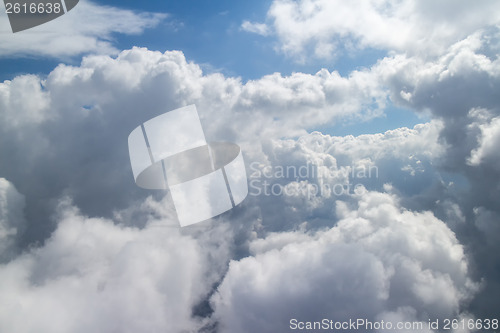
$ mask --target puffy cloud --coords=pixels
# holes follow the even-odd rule
[[[3,111],[0,115],[1,153],[10,155],[0,163],[0,173],[14,183],[27,197],[28,232],[26,242],[35,241],[37,237],[47,237],[54,226],[50,216],[56,200],[63,194],[71,196],[76,204],[86,215],[110,217],[112,212],[144,198],[146,194],[135,186],[131,175],[126,144],[127,136],[138,124],[174,108],[191,103],[197,104],[208,140],[228,140],[240,143],[245,152],[258,159],[261,154],[260,142],[266,139],[305,134],[307,128],[344,118],[366,119],[385,106],[386,94],[369,71],[356,71],[347,77],[323,70],[314,75],[297,73],[287,76],[275,74],[244,83],[238,78],[227,78],[219,74],[204,74],[198,65],[187,61],[180,51],[156,52],[138,48],[121,52],[116,58],[101,55],[85,57],[80,66],[59,65],[45,78],[30,75],[20,76],[0,84],[0,105]]]
[[[495,204],[500,193],[497,184],[490,180],[499,178],[497,154],[491,148],[497,138],[497,119],[500,115],[498,90],[500,86],[500,61],[498,57],[498,28],[491,31],[474,34],[450,47],[448,52],[434,61],[428,62],[405,56],[398,56],[380,62],[380,69],[387,74],[386,79],[391,91],[391,99],[403,105],[419,111],[428,112],[434,117],[442,120],[443,127],[440,133],[440,138],[446,149],[443,155],[436,163],[442,170],[459,174],[466,178],[468,188],[466,192],[460,193],[458,201],[468,215],[475,206],[485,206],[496,211]],[[410,97],[406,100],[398,97],[402,91]]]
[[[227,125],[229,119],[233,125],[230,134],[238,135],[244,139],[266,130],[272,137],[289,136],[304,133],[304,129],[323,124],[344,117],[358,117],[362,119],[373,117],[385,107],[387,92],[377,84],[377,78],[368,71],[354,71],[347,77],[342,77],[336,72],[320,71],[313,75],[298,72],[286,77],[277,73],[244,83],[238,78],[227,78],[219,74],[204,75],[199,66],[186,60],[181,52],[175,51],[160,53],[138,48],[122,52],[118,57],[97,56],[85,57],[80,67],[65,66],[61,65],[52,72],[44,84],[58,102],[72,101],[72,105],[64,105],[68,107],[80,107],[84,105],[107,107],[112,100],[116,106],[117,96],[126,91],[130,94],[123,99],[122,109],[138,108],[142,105],[154,109],[146,112],[153,113],[187,103],[195,103],[199,106],[201,117],[212,118],[205,128],[209,131]],[[114,85],[105,91],[100,88],[104,85]],[[69,95],[71,90],[71,97],[62,96],[63,92]]]
[[[101,218],[87,218],[66,200],[61,202],[58,211],[58,227],[44,245],[27,251],[16,259],[0,266],[0,309],[0,330],[20,332],[86,332],[90,331],[109,332],[118,331],[122,332],[155,331],[169,332],[196,331],[205,324],[201,318],[193,316],[193,309],[210,292],[213,283],[219,279],[228,255],[227,229],[222,222],[210,230],[199,228],[182,232],[170,222],[175,222],[165,214],[165,209],[156,210],[160,205],[146,201],[144,211],[155,212],[146,228],[127,227],[114,221]]]
[[[38,55],[36,56],[65,57],[90,53],[118,53],[117,49],[112,45],[112,33],[135,34],[140,34],[146,29],[157,25],[166,18],[167,14],[145,12],[140,13],[109,6],[101,6],[84,0],[68,13],[52,21],[25,31],[13,34],[10,27],[6,12],[1,10],[0,17],[0,56]]]
[[[491,309],[493,302],[489,295],[498,294],[498,269],[491,263],[497,258],[491,254],[498,252],[491,245],[491,240],[485,241],[483,233],[487,225],[494,229],[498,212],[498,200],[500,189],[496,180],[500,177],[498,166],[498,155],[493,148],[498,139],[497,120],[500,114],[498,90],[500,86],[500,62],[498,56],[499,28],[491,28],[475,33],[448,48],[447,52],[431,61],[427,61],[406,55],[396,56],[382,60],[378,65],[381,72],[386,73],[386,81],[391,91],[391,99],[397,103],[421,112],[425,112],[441,120],[443,126],[439,133],[440,141],[446,148],[441,156],[433,164],[440,171],[437,179],[441,180],[442,186],[429,187],[404,205],[419,209],[431,209],[457,231],[458,236],[466,245],[474,259],[475,273],[485,281],[484,288],[476,297],[471,306],[482,317],[494,314]],[[491,213],[482,215],[478,207]],[[497,235],[492,231],[493,238]]]
[[[438,54],[449,46],[481,28],[498,25],[499,20],[496,14],[500,8],[498,2],[491,0],[485,0],[476,5],[466,1],[444,1],[440,2],[407,0],[399,1],[355,1],[307,0],[292,1],[288,0],[274,0],[267,13],[268,25],[272,27],[279,40],[281,50],[304,61],[311,55],[322,58],[328,58],[336,54],[341,49],[375,48],[392,51],[407,52],[425,57]]]
[[[435,59],[427,61],[407,55],[397,55],[385,58],[376,65],[376,69],[384,79],[391,91],[391,100],[398,104],[407,106],[416,110],[430,110],[436,117],[464,117],[472,108],[496,108],[498,97],[494,92],[497,85],[500,73],[500,64],[498,53],[499,29],[493,29],[472,34],[449,47],[445,52]]]
[[[50,97],[48,93],[42,89],[41,83],[39,78],[33,75],[26,75],[17,77],[10,81],[6,81],[0,85],[0,106],[3,111],[2,120],[11,127],[16,128],[22,123],[27,124],[37,124],[41,122],[46,118],[52,116],[49,109],[50,101]],[[26,94],[33,97],[28,100],[25,98]]]
[[[230,263],[228,271],[212,300],[215,310],[214,316],[219,320],[221,332],[284,332],[289,330],[289,321],[293,318],[303,321],[313,321],[328,318],[340,321],[356,318],[365,318],[369,320],[393,318],[387,313],[406,313],[407,320],[425,321],[429,318],[449,318],[460,313],[463,302],[469,300],[478,287],[470,279],[463,248],[449,228],[429,212],[416,213],[403,209],[394,195],[376,192],[370,192],[359,197],[357,208],[351,208],[343,202],[337,202],[336,210],[341,220],[332,228],[308,233],[301,231],[282,233],[271,233],[265,238],[252,241],[250,245],[252,256]]]
[[[500,171],[500,163],[498,151],[496,148],[496,144],[500,141],[500,118],[496,117],[488,123],[478,125],[481,132],[481,135],[479,139],[479,146],[471,152],[471,155],[469,161],[471,165],[478,165],[486,162],[492,167]]]
[[[434,165],[435,161],[440,159],[446,147],[439,142],[439,135],[443,125],[440,121],[433,121],[429,123],[417,125],[412,129],[402,128],[377,134],[368,135],[337,137],[314,132],[296,139],[277,139],[264,142],[262,146],[263,157],[254,159],[248,166],[250,200],[251,204],[259,207],[261,211],[260,220],[264,229],[270,231],[290,230],[306,223],[308,230],[332,224],[333,213],[332,207],[337,200],[351,200],[351,195],[366,190],[382,190],[383,183],[391,183],[394,189],[402,195],[405,205],[415,208],[423,199],[417,197],[429,188],[437,185],[447,191],[447,186],[441,183],[439,173]],[[414,175],[408,172],[408,167],[418,170]]]
[[[22,299],[19,313],[29,314],[47,303],[47,309],[60,309],[64,314],[52,325],[39,316],[33,322],[50,331],[77,330],[65,317],[81,323],[82,313],[91,318],[84,328],[110,330],[114,329],[103,317],[117,318],[120,331],[158,329],[169,326],[167,320],[179,317],[180,328],[195,329],[206,323],[190,317],[193,311],[211,315],[206,302],[214,286],[224,275],[228,258],[235,258],[212,303],[218,307],[210,327],[219,319],[222,327],[237,329],[262,312],[262,326],[273,312],[286,326],[291,315],[316,318],[312,300],[344,317],[359,313],[374,318],[408,318],[425,321],[425,312],[442,316],[457,315],[473,291],[462,247],[442,221],[447,222],[471,250],[477,270],[475,277],[487,280],[482,303],[495,310],[495,288],[487,283],[498,276],[481,258],[489,248],[478,242],[477,234],[497,212],[495,183],[484,176],[496,154],[489,148],[496,136],[498,65],[492,32],[472,35],[448,48],[444,54],[429,61],[399,54],[382,59],[370,69],[353,71],[347,77],[324,69],[315,74],[296,73],[286,76],[277,73],[247,82],[218,74],[204,74],[197,64],[187,61],[181,51],[154,52],[134,47],[115,56],[86,56],[79,66],[58,65],[47,77],[21,76],[0,84],[0,154],[10,158],[0,160],[0,174],[10,180],[26,197],[27,230],[23,245],[46,242],[0,268],[6,300]],[[325,172],[299,179],[274,175],[268,180],[290,190],[279,196],[249,196],[243,204],[216,221],[188,231],[152,228],[153,221],[175,226],[175,215],[168,194],[154,193],[151,199],[133,184],[125,138],[137,124],[172,109],[196,102],[208,140],[228,140],[241,143],[248,166],[257,161],[257,169],[311,165]],[[431,114],[435,119],[412,129],[402,128],[372,135],[336,137],[306,131],[344,119],[365,119],[381,113],[388,98],[400,105]],[[356,178],[366,192],[341,194],[314,192],[318,185],[346,184]],[[443,170],[463,174],[470,188],[462,192],[445,181]],[[66,206],[56,218],[53,213],[62,194],[72,197],[81,214]],[[6,329],[23,331],[32,328],[12,311],[7,314],[15,320],[5,321]],[[63,307],[52,295],[63,294],[80,314]],[[351,175],[376,166],[377,176],[364,178]],[[475,223],[474,206],[491,211]],[[167,291],[180,309],[172,309],[164,304]],[[392,183],[392,195],[380,193],[383,183]],[[131,318],[150,318],[150,323],[124,320],[125,314]],[[481,156],[479,164],[466,164],[472,155]],[[332,299],[346,300],[344,313]],[[176,279],[169,271],[178,269],[183,279]],[[183,260],[177,249],[183,246],[187,252]],[[136,298],[140,307],[126,307]],[[117,304],[117,313],[105,307]],[[345,261],[345,257],[353,258],[354,266]],[[148,265],[136,258],[150,258]],[[337,289],[319,288],[334,284]],[[44,270],[38,262],[53,268]]]
[[[375,319],[405,318],[409,320],[423,320],[424,311],[446,315],[457,313],[459,301],[466,301],[475,287],[470,283],[462,248],[450,230],[429,213],[413,213],[402,208],[394,195],[370,192],[365,196],[347,198],[315,196],[249,197],[244,209],[231,212],[231,227],[220,220],[195,230],[181,230],[166,227],[175,224],[175,216],[167,196],[161,201],[150,199],[115,213],[113,219],[87,218],[67,204],[59,208],[58,227],[44,244],[0,268],[1,290],[7,303],[15,297],[25,301],[16,310],[18,315],[6,313],[5,328],[22,332],[35,327],[42,331],[114,330],[178,330],[199,328],[223,330],[228,327],[235,331],[258,330],[260,324],[280,332],[280,324],[287,325],[291,315],[313,321],[321,312],[311,305],[314,298],[318,307],[344,318],[362,315]],[[355,168],[378,164],[386,159],[409,161],[408,151],[422,159],[430,157],[441,149],[436,141],[441,124],[429,123],[412,129],[400,129],[380,135],[340,138],[314,133],[296,140],[273,140],[263,147],[267,162],[274,166],[300,166],[314,163],[325,170],[340,171],[335,174],[324,173],[307,181],[333,184],[345,181],[353,164]],[[251,256],[232,263],[213,301],[216,312],[211,319],[190,318],[194,310],[211,292],[212,285],[225,274],[227,259]],[[37,316],[29,323],[21,321],[19,315],[32,313],[40,305],[63,314],[74,321],[46,320],[51,316]],[[254,320],[260,308],[263,312],[261,322]],[[56,294],[67,295],[60,301],[52,296]],[[440,298],[435,295],[436,289],[447,295]],[[357,211],[348,207],[359,200]],[[284,186],[294,183],[294,179],[285,179]],[[259,283],[252,277],[261,271]],[[125,227],[145,224],[146,228]],[[345,305],[340,312],[338,299]],[[148,318],[141,322],[135,318]],[[178,326],[170,324],[175,319]]]

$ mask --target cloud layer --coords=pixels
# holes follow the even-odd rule
[[[498,307],[499,273],[495,266],[499,231],[498,188],[498,154],[494,148],[499,134],[499,89],[498,30],[473,31],[478,23],[472,19],[470,28],[450,29],[449,35],[430,37],[424,43],[440,43],[440,53],[428,58],[411,54],[391,54],[367,69],[356,70],[345,76],[323,69],[314,74],[296,73],[286,76],[277,73],[244,83],[240,78],[205,73],[179,51],[156,52],[141,48],[121,51],[117,56],[95,55],[85,57],[79,66],[58,65],[47,77],[26,74],[0,84],[0,156],[0,190],[0,320],[1,330],[18,332],[157,331],[177,332],[186,331],[288,331],[289,319],[314,320],[322,317],[425,321],[437,318],[492,316]],[[230,140],[242,146],[251,180],[266,181],[277,189],[287,189],[276,195],[250,195],[244,203],[229,213],[195,227],[179,230],[169,194],[144,191],[135,187],[127,155],[127,136],[137,125],[161,113],[192,103],[197,105],[208,140]],[[364,120],[381,115],[390,102],[431,116],[431,122],[371,135],[336,137],[311,130],[345,120]],[[294,3],[279,1],[272,8],[306,6],[302,11],[314,18],[316,1]],[[376,8],[403,21],[405,6]],[[376,38],[361,31],[352,42],[376,46]],[[339,185],[360,185],[361,192],[332,192]],[[276,173],[281,169],[292,171],[309,165],[307,176]],[[386,47],[405,50],[404,38]],[[419,4],[413,18],[433,8]],[[376,173],[365,177],[358,173],[371,168]],[[325,186],[329,191],[314,191]]]

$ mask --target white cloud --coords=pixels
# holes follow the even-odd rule
[[[472,165],[478,165],[485,162],[488,160],[488,164],[500,171],[500,156],[498,150],[498,142],[500,142],[500,117],[495,117],[490,122],[483,124],[479,124],[478,126],[481,132],[479,140],[479,144],[476,149],[472,150],[469,162]]]
[[[246,20],[241,24],[241,28],[245,31],[258,34],[263,36],[267,36],[269,33],[269,29],[267,25],[262,23],[258,23],[252,22]]]
[[[486,0],[475,3],[449,0],[440,2],[408,0],[394,2],[385,0],[357,1],[309,0],[291,1],[287,0],[274,0],[267,13],[268,24],[278,37],[281,50],[301,60],[312,57],[329,58],[343,48],[375,48],[392,51],[405,52],[426,56],[439,54],[449,46],[479,29],[497,25],[499,21],[497,13],[500,9],[500,4],[494,0]]]
[[[196,102],[208,140],[227,140],[240,143],[246,156],[258,156],[262,149],[260,145],[263,140],[302,133],[308,128],[341,117],[350,117],[354,114],[363,114],[365,105],[384,101],[383,92],[376,89],[375,83],[362,78],[369,76],[367,72],[357,72],[347,79],[334,72],[322,71],[316,75],[296,74],[289,76],[273,75],[243,84],[239,78],[227,78],[219,74],[204,75],[198,65],[187,61],[181,51],[170,51],[164,53],[135,48],[121,52],[116,58],[105,56],[91,56],[84,58],[80,66],[59,65],[45,79],[35,76],[20,76],[0,84],[0,105],[3,111],[0,115],[0,154],[10,156],[0,162],[0,173],[11,181],[30,198],[36,198],[37,203],[26,207],[31,223],[28,229],[40,228],[36,234],[48,234],[53,227],[48,207],[63,194],[69,194],[86,215],[109,217],[113,210],[125,208],[146,195],[134,186],[125,140],[132,129],[142,122],[179,106]]]
[[[151,115],[189,103],[197,103],[209,136],[226,135],[225,139],[236,139],[250,141],[263,137],[295,136],[305,134],[307,130],[345,120],[366,120],[382,113],[389,97],[394,102],[419,110],[432,108],[434,113],[452,112],[452,107],[457,104],[474,106],[479,99],[466,99],[467,93],[454,94],[448,87],[454,85],[464,75],[478,79],[487,74],[494,81],[497,77],[498,60],[487,57],[478,51],[484,47],[485,36],[477,35],[451,47],[447,53],[434,62],[426,62],[406,56],[396,56],[384,59],[370,69],[356,70],[345,76],[324,69],[314,74],[294,73],[286,77],[277,73],[244,83],[238,78],[225,77],[220,74],[204,75],[198,65],[187,61],[181,52],[171,51],[163,53],[137,48],[121,52],[116,58],[105,56],[91,56],[83,59],[81,66],[59,65],[45,80],[32,76],[17,77],[0,85],[0,102],[5,108],[4,120],[12,125],[24,122],[38,123],[42,120],[54,117],[69,117],[62,111],[70,108],[76,110],[84,106],[107,111],[102,114],[79,110],[71,117],[113,118],[123,110],[140,110]],[[482,86],[478,86],[478,94],[485,94],[492,90],[485,81]],[[27,99],[21,98],[23,89],[29,89],[34,97]],[[480,100],[482,104],[491,101],[489,97]],[[412,96],[405,99],[400,96]]]
[[[204,298],[219,277],[221,265],[227,260],[227,230],[221,223],[211,231],[203,227],[182,233],[177,227],[171,227],[168,218],[153,205],[143,208],[158,215],[143,229],[114,224],[112,220],[84,217],[68,201],[62,201],[58,213],[58,227],[44,245],[30,250],[5,265],[0,265],[0,330],[7,332],[126,332],[167,332],[196,331],[204,324],[200,318],[193,318],[192,308]]]
[[[295,73],[287,77],[277,73],[244,83],[238,78],[227,78],[219,74],[204,75],[198,65],[187,61],[180,51],[156,52],[138,48],[121,52],[116,58],[105,56],[90,56],[83,59],[81,66],[60,65],[49,74],[46,80],[35,77],[19,77],[1,84],[0,103],[5,104],[6,114],[0,116],[12,123],[31,122],[39,123],[52,117],[68,117],[64,110],[71,109],[79,111],[71,117],[112,118],[122,111],[143,110],[145,105],[149,106],[144,112],[154,115],[187,103],[197,103],[201,117],[210,123],[204,126],[211,136],[223,132],[216,129],[225,127],[224,135],[237,137],[245,141],[264,136],[272,137],[293,136],[305,133],[305,129],[337,121],[343,118],[365,120],[378,115],[385,106],[387,93],[378,82],[378,74],[365,70],[352,72],[348,77],[342,77],[336,72],[322,70],[315,74]],[[81,111],[81,106],[90,106],[107,111],[103,114]],[[34,93],[35,99],[17,99],[27,87]],[[27,110],[19,114],[15,109]],[[226,128],[230,122],[233,128]],[[36,107],[31,107],[36,101]]]
[[[400,190],[404,188],[415,193],[431,183],[434,171],[429,164],[439,158],[445,149],[438,141],[443,124],[437,121],[411,129],[403,128],[376,135],[336,137],[323,136],[319,133],[305,136],[299,140],[279,141],[279,137],[305,134],[308,129],[343,119],[365,119],[374,110],[383,108],[390,91],[400,91],[399,85],[388,91],[384,84],[409,72],[411,60],[388,59],[368,70],[355,71],[346,77],[323,69],[314,75],[297,73],[287,76],[275,74],[244,83],[238,78],[227,78],[220,74],[205,75],[197,64],[187,61],[180,51],[156,52],[138,48],[121,52],[116,58],[105,56],[87,56],[80,66],[59,65],[44,79],[34,76],[21,76],[0,85],[0,104],[6,107],[0,118],[0,131],[5,139],[0,142],[0,151],[11,157],[0,164],[0,171],[10,179],[27,195],[48,200],[56,199],[63,193],[69,193],[85,214],[109,216],[112,210],[125,207],[145,195],[134,187],[125,142],[130,131],[142,122],[164,112],[186,104],[196,103],[208,140],[228,140],[240,143],[250,163],[255,161],[276,166],[287,164],[298,166],[311,162],[327,168],[336,164],[339,170],[373,164],[380,169],[380,179],[369,179],[364,184],[372,189],[379,188],[383,182],[391,182]],[[321,213],[323,222],[329,218],[328,204],[319,199],[311,207],[304,197],[286,197],[282,203],[295,208],[286,212],[287,219],[271,214],[267,221],[275,220],[270,227],[277,228],[299,224],[311,214]],[[326,183],[345,182],[345,176],[311,180],[307,183],[291,182],[283,185],[297,188]],[[407,166],[423,170],[415,180],[407,181],[401,169]],[[24,92],[28,87],[32,98],[24,98]],[[34,102],[38,109],[30,107]]]
[[[478,287],[470,279],[463,248],[449,228],[429,212],[412,212],[401,208],[396,197],[385,193],[371,192],[359,197],[357,208],[349,208],[344,202],[338,201],[336,208],[340,221],[330,229],[305,234],[301,231],[275,234],[253,241],[250,245],[252,256],[230,263],[229,270],[212,301],[215,307],[215,317],[220,321],[220,332],[288,332],[289,320],[293,318],[310,321],[328,318],[339,320],[362,318],[373,320],[378,317],[388,318],[388,311],[397,312],[407,308],[406,313],[412,313],[412,320],[422,320],[426,322],[428,318],[449,318],[460,314],[462,302],[469,300]]]
[[[76,7],[66,14],[54,20],[31,29],[13,34],[10,27],[6,13],[2,10],[0,14],[0,56],[32,56],[65,57],[90,53],[117,54],[118,50],[112,45],[113,33],[132,34],[140,34],[146,29],[158,25],[168,15],[157,13],[136,13],[132,11],[109,6],[101,6],[88,1],[80,1]]]
[[[2,120],[11,127],[16,127],[22,124],[37,124],[51,117],[51,112],[49,108],[50,102],[50,97],[48,93],[42,89],[40,79],[34,75],[17,76],[12,80],[7,80],[0,84],[0,107],[3,111]],[[29,99],[26,99],[26,95],[33,96]]]

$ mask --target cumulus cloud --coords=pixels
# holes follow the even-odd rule
[[[365,189],[381,191],[384,183],[389,183],[403,196],[405,203],[413,207],[420,200],[415,200],[425,189],[440,185],[445,192],[448,188],[440,182],[438,171],[433,163],[441,157],[446,148],[439,141],[439,135],[443,125],[438,120],[429,123],[418,125],[412,129],[402,128],[378,134],[368,135],[337,137],[315,132],[296,139],[277,139],[262,142],[262,153],[253,157],[247,168],[249,179],[249,206],[257,206],[260,210],[258,217],[262,228],[267,231],[275,231],[292,230],[304,224],[307,230],[330,226],[337,221],[332,208],[337,200],[351,200],[351,195],[359,191],[364,193]],[[420,170],[411,176],[404,167],[410,167]]]
[[[180,51],[156,52],[138,48],[121,52],[117,57],[103,56],[86,56],[80,66],[59,65],[45,79],[32,75],[20,76],[0,84],[0,104],[2,108],[0,128],[3,139],[0,143],[0,151],[10,156],[0,164],[0,172],[28,196],[28,220],[50,220],[50,213],[55,201],[63,194],[72,196],[75,203],[83,212],[90,215],[109,216],[114,209],[122,209],[135,200],[144,197],[144,192],[136,188],[131,177],[126,140],[129,133],[138,124],[167,111],[191,103],[197,104],[208,140],[228,140],[240,143],[248,153],[259,154],[261,139],[305,134],[307,128],[344,118],[365,119],[384,106],[387,92],[377,86],[376,79],[367,71],[355,71],[348,77],[323,70],[314,75],[298,73],[287,76],[275,74],[244,83],[238,78],[227,78],[219,74],[204,74],[198,65],[187,61]],[[47,235],[54,224],[29,222],[33,228],[32,235]],[[30,203],[32,199],[40,204]]]
[[[485,216],[480,224],[476,223],[477,207],[482,207],[493,214],[483,214],[491,219],[487,224],[496,225],[495,217],[498,212],[498,200],[500,189],[496,180],[500,177],[498,169],[498,154],[491,148],[497,139],[497,119],[500,115],[498,90],[500,86],[498,47],[498,28],[491,28],[473,34],[449,47],[448,51],[430,62],[415,57],[398,55],[382,60],[379,64],[381,69],[386,65],[387,81],[391,91],[391,100],[415,110],[429,113],[432,117],[442,120],[443,127],[439,133],[440,141],[446,148],[443,155],[433,162],[441,171],[439,178],[443,186],[431,188],[412,200],[413,207],[419,209],[433,208],[436,214],[453,226],[458,235],[467,245],[474,259],[478,275],[484,278],[486,282],[484,288],[476,298],[471,306],[484,316],[492,315],[490,295],[498,293],[498,270],[491,265],[491,253],[497,253],[493,246],[484,241],[480,227],[485,228]],[[455,204],[459,206],[461,210],[451,209]]]
[[[420,112],[428,112],[434,117],[442,120],[444,126],[440,133],[440,139],[447,148],[441,160],[436,162],[448,171],[461,174],[467,178],[471,187],[463,203],[470,213],[474,205],[494,201],[498,193],[496,184],[488,180],[498,177],[495,154],[490,147],[496,139],[496,119],[500,115],[498,89],[500,85],[500,61],[498,57],[498,29],[474,34],[448,48],[447,52],[433,61],[424,61],[415,57],[399,56],[384,59],[378,64],[378,68],[385,77],[390,90],[391,100],[400,105],[408,107]],[[402,93],[409,98],[402,98]]]
[[[212,299],[215,309],[215,316],[220,322],[220,332],[284,332],[289,330],[289,321],[293,318],[304,321],[311,321],[329,318],[341,321],[356,318],[364,318],[372,321],[378,318],[388,318],[388,311],[410,313],[413,321],[426,321],[431,315],[435,318],[447,318],[460,314],[462,303],[471,297],[477,287],[470,279],[463,248],[448,227],[429,212],[414,213],[401,208],[395,196],[385,193],[371,192],[361,196],[356,209],[349,208],[344,202],[338,201],[335,209],[341,220],[333,228],[306,234],[302,231],[283,233],[273,233],[249,243],[252,256],[230,263],[228,272]]]
[[[293,314],[311,320],[328,309],[342,318],[363,314],[371,318],[403,318],[426,321],[431,314],[443,317],[461,315],[478,286],[470,281],[485,280],[484,289],[470,302],[475,315],[497,307],[497,272],[485,253],[495,250],[496,225],[491,222],[498,218],[498,173],[493,143],[497,136],[499,69],[495,29],[470,35],[430,60],[401,54],[390,55],[368,69],[356,70],[345,76],[323,69],[314,74],[296,73],[287,76],[277,73],[246,82],[219,74],[204,74],[198,65],[187,60],[181,51],[156,52],[134,47],[115,56],[99,55],[85,57],[79,66],[58,65],[46,78],[26,74],[0,84],[0,156],[0,175],[11,181],[0,183],[1,229],[11,243],[14,227],[23,223],[23,201],[18,192],[26,196],[25,217],[27,228],[18,244],[26,253],[0,266],[0,300],[8,310],[0,321],[6,330],[27,331],[41,327],[47,331],[132,330],[235,330],[282,329]],[[195,102],[208,139],[238,142],[243,148],[249,173],[282,167],[315,166],[315,175],[261,178],[288,190],[279,195],[250,195],[242,205],[218,219],[188,231],[163,227],[176,225],[175,214],[168,194],[139,190],[133,182],[126,145],[128,133],[140,123],[162,113]],[[364,120],[381,113],[388,101],[434,117],[429,123],[370,135],[336,137],[308,131],[345,119]],[[321,185],[345,185],[355,181],[362,185],[363,193],[314,192]],[[65,314],[50,321],[42,315],[33,317],[33,324],[21,319],[45,307]],[[353,176],[374,166],[372,177]],[[465,190],[452,184],[462,178]],[[73,198],[73,204],[61,202],[65,196]],[[216,312],[211,319],[209,297]],[[337,300],[347,305],[342,311]],[[203,320],[192,313],[203,313]]]
[[[4,81],[0,86],[0,106],[3,111],[2,120],[12,127],[17,128],[21,123],[26,124],[32,124],[36,125],[45,119],[51,117],[49,108],[50,102],[49,94],[45,91],[43,91],[40,79],[34,75],[24,75],[26,76],[17,77],[12,81]],[[32,96],[31,100],[26,100],[24,93]]]
[[[230,219],[232,227],[222,219],[190,229],[178,230],[173,209],[167,198],[159,201],[148,197],[143,203],[115,213],[113,219],[86,217],[67,199],[59,201],[56,216],[58,226],[43,246],[32,248],[8,263],[0,266],[0,307],[7,309],[0,314],[2,330],[56,332],[95,330],[133,332],[140,330],[159,330],[170,332],[205,330],[210,331],[285,331],[291,317],[313,320],[325,315],[339,320],[362,316],[375,320],[401,318],[414,321],[426,321],[428,312],[440,317],[456,316],[478,288],[470,279],[464,250],[449,228],[429,212],[412,212],[402,208],[395,194],[369,192],[353,197],[354,202],[337,201],[334,211],[339,221],[335,226],[312,231],[301,227],[294,231],[266,233],[264,237],[247,236],[249,257],[231,262],[226,273],[234,242],[240,242],[233,230],[253,221],[254,216],[237,215]],[[216,313],[205,312],[201,318],[195,315],[196,308],[208,297],[219,280],[223,280],[211,300]],[[146,220],[146,226],[142,228],[126,226],[135,224],[127,219]]]
[[[496,145],[500,140],[500,118],[496,117],[488,123],[484,124],[480,124],[479,127],[481,134],[478,147],[472,151],[469,161],[471,165],[478,165],[487,162],[486,160],[490,160],[488,164],[500,171],[500,167],[498,149],[496,149]]]
[[[204,325],[203,319],[193,316],[193,308],[210,292],[213,283],[218,280],[228,252],[227,229],[224,224],[219,224],[210,231],[205,228],[182,232],[170,223],[171,219],[160,204],[155,205],[154,201],[145,201],[144,210],[155,213],[146,228],[127,227],[114,221],[102,218],[90,218],[83,215],[65,198],[59,202],[58,214],[58,227],[44,245],[30,250],[6,264],[0,266],[0,309],[0,330],[20,332],[86,332],[90,331],[109,332],[121,332],[158,331],[167,332],[196,331]]]
[[[139,13],[110,6],[101,6],[89,1],[80,1],[76,7],[66,14],[52,21],[25,31],[13,34],[10,27],[5,11],[0,12],[0,56],[45,56],[58,58],[91,53],[117,54],[118,50],[113,45],[113,33],[130,34],[141,34],[145,29],[154,27],[167,17],[167,14],[143,12]]]
[[[361,49],[366,48],[375,48],[385,50],[411,53],[426,57],[439,54],[449,46],[480,29],[498,24],[499,20],[496,14],[500,8],[497,1],[487,0],[478,3],[447,1],[440,2],[407,0],[403,1],[355,1],[305,0],[296,1],[282,0],[274,0],[267,13],[267,20],[278,39],[281,50],[301,60],[305,60],[311,57],[330,58],[340,50],[347,48]]]

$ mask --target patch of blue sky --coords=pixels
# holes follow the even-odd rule
[[[357,118],[344,120],[332,125],[326,125],[317,129],[319,131],[325,134],[336,136],[352,135],[357,136],[364,134],[384,133],[386,131],[403,127],[412,128],[417,124],[429,122],[430,118],[426,113],[417,113],[408,109],[395,106],[389,101],[386,107],[381,114],[367,120],[362,120]]]
[[[51,71],[61,62],[59,59],[49,58],[29,57],[9,58],[0,58],[0,82],[4,82],[6,80],[11,80],[17,76],[23,75],[30,74],[38,75],[42,77],[46,76]]]

